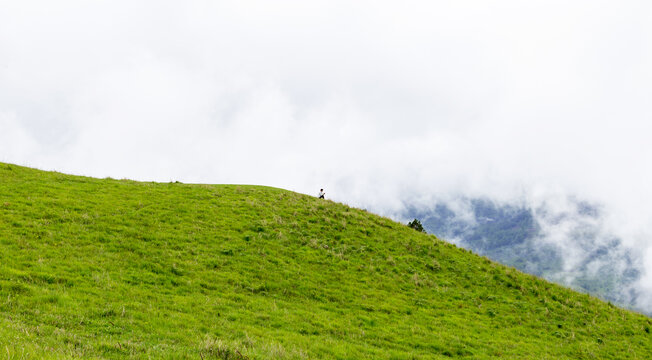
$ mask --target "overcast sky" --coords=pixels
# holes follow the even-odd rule
[[[451,193],[488,196],[505,201],[521,199],[535,204],[572,195],[605,205],[606,224],[645,255],[648,273],[640,285],[652,290],[652,4],[648,1],[354,1],[58,1],[0,0],[0,161],[89,176],[165,181],[262,184],[313,194],[325,187],[327,197],[384,214],[396,213],[405,201],[420,203]]]

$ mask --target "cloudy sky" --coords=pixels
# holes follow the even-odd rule
[[[652,291],[652,3],[648,1],[535,1],[216,1],[61,1],[0,0],[0,161],[76,174],[144,180],[271,185],[314,195],[323,186],[330,198],[384,214],[398,213],[405,202],[426,204],[449,193],[486,196],[499,200],[564,205],[558,200],[572,195],[604,206],[604,225],[644,256],[647,272],[639,286]]]

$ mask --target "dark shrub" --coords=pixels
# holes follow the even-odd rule
[[[420,232],[426,233],[424,232],[426,232],[421,223],[418,219],[414,219],[413,221],[408,223],[408,227],[412,228]]]

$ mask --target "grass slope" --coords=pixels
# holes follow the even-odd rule
[[[457,357],[478,358],[591,358],[648,359],[652,354],[651,319],[522,273],[376,215],[335,203],[278,189],[254,186],[165,184],[76,177],[0,163],[0,355],[11,359],[32,358],[106,358],[281,359],[423,359]]]

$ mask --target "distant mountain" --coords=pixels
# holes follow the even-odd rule
[[[523,271],[597,296],[605,300],[641,311],[646,309],[637,309],[636,300],[640,295],[633,286],[641,275],[635,254],[623,247],[620,239],[603,234],[598,221],[601,215],[599,207],[581,201],[571,200],[572,211],[555,212],[543,206],[535,209],[520,205],[502,204],[481,198],[461,198],[452,201],[437,203],[429,209],[409,208],[402,216],[407,219],[417,218],[421,220],[426,230],[467,249]],[[564,239],[550,240],[548,232],[562,227]]]

